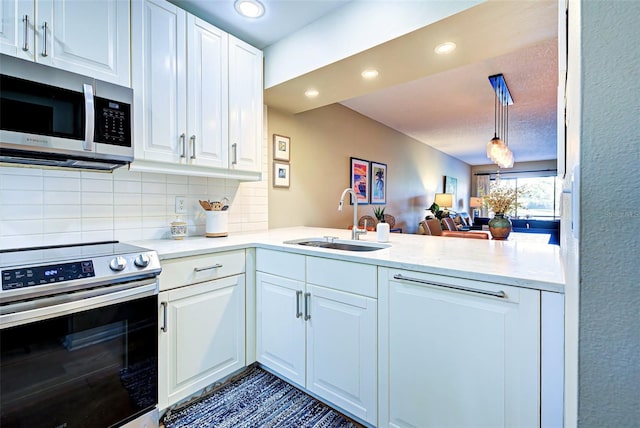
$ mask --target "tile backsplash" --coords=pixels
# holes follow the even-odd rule
[[[187,214],[180,214],[181,219],[188,223],[188,236],[205,236],[205,213],[198,203],[199,199],[219,200],[226,196],[230,202],[228,225],[229,233],[266,230],[268,226],[268,191],[266,178],[259,182],[241,182],[237,180],[132,172],[122,167],[111,174],[81,171],[71,171],[13,167],[0,167],[0,248],[16,248],[28,246],[112,240],[128,241],[170,238],[169,225],[175,218],[175,196],[186,197]]]

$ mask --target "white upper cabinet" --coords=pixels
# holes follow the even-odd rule
[[[180,174],[256,180],[260,178],[262,131],[262,53],[164,0],[145,0],[133,3],[132,19],[134,31],[133,38],[133,85],[135,92],[135,161],[130,167],[135,170]],[[244,49],[238,54],[238,46]]]
[[[185,43],[186,13],[181,9],[165,1],[146,0],[132,3],[132,19],[134,31],[132,49],[133,56],[132,73],[134,94],[135,157],[153,161],[172,162],[186,162],[186,58]]]
[[[188,16],[187,32],[188,60],[187,95],[189,162],[195,165],[200,165],[224,168],[228,167],[228,120],[228,93],[227,89],[228,71],[226,62],[228,50],[228,35],[215,27],[189,14]]]
[[[130,3],[126,0],[83,1],[77,0],[38,0],[34,1],[12,0],[0,0],[0,51],[6,54],[52,66],[125,86],[130,86]]]
[[[231,149],[231,167],[235,169],[253,171],[260,171],[263,116],[262,110],[263,106],[263,56],[262,52],[232,36],[229,37],[229,138]]]
[[[33,59],[33,49],[34,37],[33,24],[35,7],[33,1],[4,0],[0,0],[0,53],[29,59]]]

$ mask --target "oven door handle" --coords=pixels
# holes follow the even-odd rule
[[[129,283],[59,295],[28,301],[11,303],[2,307],[0,311],[0,330],[18,325],[57,317],[88,310],[116,304],[158,294],[158,287],[156,279],[135,282],[136,284]]]

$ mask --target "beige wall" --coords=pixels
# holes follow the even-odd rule
[[[468,211],[468,202],[470,187],[470,169],[469,165],[376,122],[339,104],[324,107],[295,115],[289,114],[270,108],[268,112],[268,137],[271,141],[273,133],[291,137],[291,188],[274,188],[272,184],[273,164],[273,144],[269,142],[269,227],[311,226],[345,228],[351,224],[353,216],[350,205],[341,213],[337,212],[338,201],[342,191],[349,186],[350,156],[387,164],[387,196],[386,213],[394,215],[405,233],[415,233],[419,221],[425,216],[425,208],[432,204],[435,192],[442,192],[444,174],[458,179],[457,195],[459,211]],[[366,214],[373,215],[371,205],[359,205],[358,216]]]

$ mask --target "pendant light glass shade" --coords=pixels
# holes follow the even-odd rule
[[[494,111],[495,116],[494,121],[494,136],[488,143],[486,149],[487,157],[495,163],[501,168],[512,168],[514,161],[514,157],[512,152],[508,146],[508,107],[513,101],[507,87],[502,74],[488,77],[495,92]],[[499,130],[503,138],[498,137]]]

